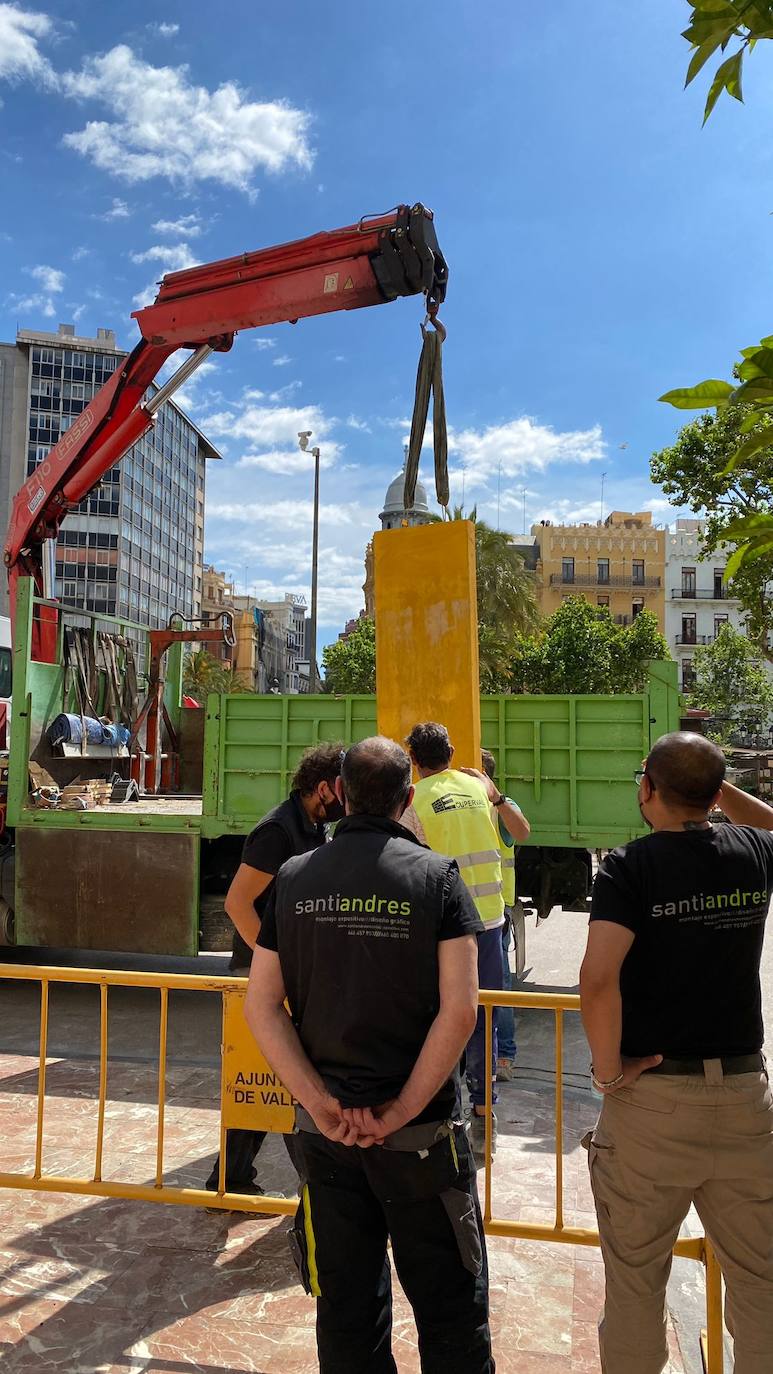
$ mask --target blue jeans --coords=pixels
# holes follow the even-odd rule
[[[498,1058],[512,1060],[516,1058],[517,1050],[515,1038],[515,1018],[513,1008],[502,1008],[498,1010]],[[503,989],[508,991],[512,990],[512,977],[509,959],[509,953],[512,943],[512,927],[508,918],[502,930],[503,980]]]
[[[476,1025],[466,1050],[466,1080],[473,1106],[483,1106],[485,1101],[486,1066],[485,1061],[485,1020],[483,1008],[479,1008]],[[478,935],[478,982],[481,989],[501,990],[503,978],[502,939],[502,928],[498,926]],[[493,1012],[492,1059],[488,1067],[489,1076],[494,1082],[492,1102],[497,1102],[496,1076],[498,1011]]]

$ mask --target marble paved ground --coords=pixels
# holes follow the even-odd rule
[[[4,1373],[65,1374],[230,1374],[231,1370],[283,1374],[315,1370],[314,1306],[295,1281],[284,1238],[287,1218],[254,1218],[184,1207],[5,1190],[0,1193],[0,1368]],[[492,1321],[498,1374],[580,1374],[598,1370],[596,1322],[604,1282],[598,1250],[493,1238],[489,1241]],[[552,1092],[527,1081],[504,1086],[499,1107],[499,1141],[494,1174],[494,1212],[501,1217],[551,1221],[553,1165]],[[134,1061],[110,1064],[103,1177],[150,1181],[155,1169],[155,1077],[151,1066]],[[93,1060],[61,1059],[48,1062],[44,1172],[84,1176],[90,1173],[96,1120],[97,1066]],[[167,1182],[201,1187],[217,1142],[217,1070],[178,1065],[169,1069],[165,1169]],[[21,1055],[0,1056],[0,1170],[22,1172],[31,1169],[35,1122],[37,1061]],[[570,1091],[565,1108],[565,1192],[567,1221],[594,1225],[581,1138],[596,1112],[588,1093]],[[414,1374],[419,1368],[410,1308],[397,1292],[393,1345],[400,1374]],[[271,1139],[260,1157],[260,1180],[265,1188],[293,1192],[293,1178],[280,1140]],[[695,1366],[684,1362],[677,1331],[670,1325],[673,1371]]]

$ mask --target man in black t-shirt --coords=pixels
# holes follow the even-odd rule
[[[251,971],[246,1006],[246,1018],[271,1065],[298,1102],[296,1154],[304,1188],[290,1243],[304,1284],[317,1299],[317,1339],[321,1374],[396,1374],[391,1347],[391,1290],[387,1240],[417,1323],[423,1369],[453,1374],[493,1374],[488,1321],[488,1277],[473,1158],[460,1119],[459,1061],[476,1019],[478,915],[454,861],[428,850],[398,822],[413,796],[409,756],[394,742],[376,737],[355,745],[347,752],[336,788],[348,811],[330,845],[283,865],[263,920]]]
[[[600,1337],[603,1374],[660,1374],[666,1365],[665,1296],[673,1243],[692,1202],[722,1265],[727,1286],[726,1320],[735,1340],[735,1374],[770,1374],[773,1348],[773,1104],[761,1047],[764,1041],[759,970],[766,921],[773,885],[773,810],[723,783],[725,767],[722,751],[698,734],[666,735],[654,745],[638,777],[640,811],[653,833],[612,852],[603,860],[594,887],[587,949],[580,976],[583,1019],[592,1054],[592,1081],[604,1099],[598,1125],[586,1141],[606,1274],[606,1297]],[[710,824],[709,813],[719,801],[733,824]]]
[[[230,969],[235,975],[247,977],[262,917],[279,869],[291,857],[317,848],[327,842],[326,824],[341,818],[343,809],[335,793],[335,784],[340,772],[342,747],[340,743],[318,745],[306,751],[296,769],[289,798],[267,814],[245,840],[241,862],[225,898],[225,909],[234,925],[234,942]],[[233,1129],[226,1132],[226,1191],[237,1193],[263,1193],[256,1181],[255,1158],[265,1139],[266,1132]],[[210,1191],[217,1191],[219,1176],[219,1155],[205,1184]]]

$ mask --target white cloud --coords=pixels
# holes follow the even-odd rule
[[[298,390],[302,389],[302,385],[301,381],[296,379],[288,383],[282,387],[267,394],[267,399],[274,404],[279,403],[294,395]]]
[[[49,294],[58,294],[64,289],[65,275],[61,270],[44,265],[40,265],[24,270],[39,283],[43,292]]]
[[[38,284],[41,289],[25,294],[11,294],[7,299],[8,306],[20,312],[36,312],[47,318],[53,317],[56,313],[56,307],[53,297],[63,292],[66,277],[63,271],[46,265],[38,265],[31,268],[25,268],[24,272]]]
[[[371,433],[371,427],[364,421],[353,415],[350,415],[345,422],[348,427],[354,430],[369,433]]]
[[[211,404],[212,398],[211,394],[202,397],[199,393],[205,379],[220,370],[218,363],[210,360],[204,360],[185,383],[183,389],[175,393],[174,399],[177,404],[187,411],[193,412]],[[171,356],[175,361],[174,371],[191,354],[186,350],[178,351]],[[206,390],[209,394],[209,383]]]
[[[164,271],[174,271],[181,270],[198,265],[200,259],[194,258],[186,241],[175,244],[154,245],[141,252],[130,252],[131,261],[137,264],[155,261],[163,264]]]
[[[313,471],[314,461],[311,453],[292,450],[273,450],[262,453],[250,453],[242,455],[236,464],[240,468],[259,468],[272,473],[296,474]],[[320,460],[320,468],[328,468],[334,465],[339,446],[327,444],[321,449]]]
[[[174,220],[159,220],[152,224],[152,229],[160,234],[178,235],[182,237],[198,237],[202,232],[202,225],[198,213],[193,213]]]
[[[56,309],[53,300],[40,293],[33,293],[26,296],[11,295],[8,299],[9,305],[19,311],[38,311],[48,318],[55,317]]]
[[[139,59],[127,45],[118,45],[102,56],[87,59],[79,72],[65,72],[60,79],[64,94],[82,101],[94,100],[105,107],[113,119],[89,121],[82,130],[66,134],[63,142],[90,160],[98,167],[135,184],[161,175],[184,185],[209,180],[254,194],[253,178],[258,169],[274,174],[294,165],[306,170],[314,159],[307,139],[310,115],[284,101],[253,102],[231,81],[213,90],[191,83],[186,67],[155,67]]]
[[[39,51],[38,40],[50,36],[53,30],[52,20],[43,13],[22,9],[8,3],[0,3],[0,78],[13,81],[28,79],[49,86],[56,84],[56,76],[49,62]]]
[[[275,338],[258,335],[252,341],[255,347],[260,351],[264,351],[276,347],[276,340]]]
[[[289,355],[280,355],[272,360],[273,366],[280,367],[288,365],[292,360]]]
[[[169,272],[187,269],[198,264],[200,260],[192,254],[189,246],[185,241],[177,244],[162,244],[154,245],[142,252],[131,252],[129,256],[134,263],[158,262],[160,277]],[[155,281],[148,284],[132,298],[135,306],[142,308],[152,303],[157,296],[157,284]]]
[[[317,405],[298,407],[275,405],[263,406],[248,403],[238,410],[226,410],[209,415],[201,421],[202,430],[213,438],[221,437],[246,440],[259,451],[295,449],[299,432],[309,430],[313,432],[315,443],[331,445],[332,441],[328,438],[333,423]],[[335,445],[336,453],[340,446]]]
[[[75,249],[71,256],[74,263],[82,260],[89,256],[89,250],[86,246],[82,245]]]
[[[469,485],[484,485],[498,474],[501,463],[502,478],[511,478],[528,472],[541,471],[556,463],[585,464],[605,458],[607,447],[599,424],[582,431],[558,431],[527,416],[477,430],[472,428],[449,432],[449,451],[460,464]]]
[[[159,23],[147,25],[161,37],[166,38],[175,36],[179,31],[180,26],[178,23],[166,22],[159,22]]]
[[[263,525],[267,522],[292,529],[305,520],[311,520],[313,513],[313,501],[279,500],[275,501],[237,502],[207,502],[207,517],[236,523],[253,522]],[[320,518],[343,524],[359,523],[361,518],[360,508],[356,505],[334,504],[336,505],[320,505]]]
[[[643,510],[649,510],[655,513],[671,512],[675,513],[683,508],[674,504],[665,498],[655,497],[657,498],[650,498],[644,501],[642,507]]]
[[[593,500],[583,503],[578,503],[576,498],[568,498],[556,500],[549,498],[545,503],[538,500],[530,503],[537,512],[536,519],[541,520],[548,520],[555,524],[574,524],[585,523],[596,524],[600,516],[600,500]],[[516,500],[515,507],[519,506]]]
[[[129,218],[132,213],[127,203],[119,198],[113,198],[111,206],[106,212],[95,217],[108,222]]]

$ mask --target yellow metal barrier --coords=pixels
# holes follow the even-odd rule
[[[0,1187],[231,1209],[280,1215],[295,1213],[296,1200],[267,1195],[256,1196],[225,1193],[225,1122],[221,1112],[219,1191],[165,1186],[163,1176],[166,1074],[169,990],[222,993],[244,993],[244,979],[195,975],[174,975],[0,964],[0,980],[39,982],[41,990],[37,1116],[34,1169],[32,1175],[0,1172]],[[156,1156],[155,1183],[151,1185],[101,1179],[108,1061],[108,989],[115,986],[157,988],[160,994]],[[51,982],[100,986],[100,1047],[98,1115],[94,1168],[91,1177],[62,1177],[42,1173],[49,1000]],[[485,1017],[486,1063],[491,1061],[494,1007],[552,1010],[555,1020],[555,1149],[556,1167],[554,1225],[513,1221],[492,1216],[492,1082],[486,1082],[486,1150],[483,1217],[487,1235],[599,1247],[597,1230],[563,1224],[563,1015],[580,1011],[580,998],[571,994],[480,991]],[[673,1253],[701,1261],[706,1269],[707,1326],[701,1340],[705,1374],[724,1374],[721,1272],[715,1255],[705,1237],[678,1239]]]
[[[487,1074],[485,1101],[485,1142],[486,1150],[483,1217],[486,1233],[492,1235],[599,1247],[600,1243],[598,1231],[564,1225],[563,1216],[563,1017],[566,1012],[580,1013],[580,996],[573,994],[538,993],[515,993],[481,990],[478,997],[485,1014],[485,1064],[492,1063],[493,1009],[502,1006],[525,1009],[539,1008],[553,1011],[555,1019],[555,1152],[556,1164],[555,1217],[553,1225],[517,1222],[493,1217],[491,1200],[492,1184],[492,1151],[493,1083]],[[674,1250],[676,1256],[697,1259],[705,1265],[706,1275],[707,1327],[700,1338],[705,1374],[723,1374],[724,1361],[721,1271],[715,1254],[705,1236],[677,1240]]]

